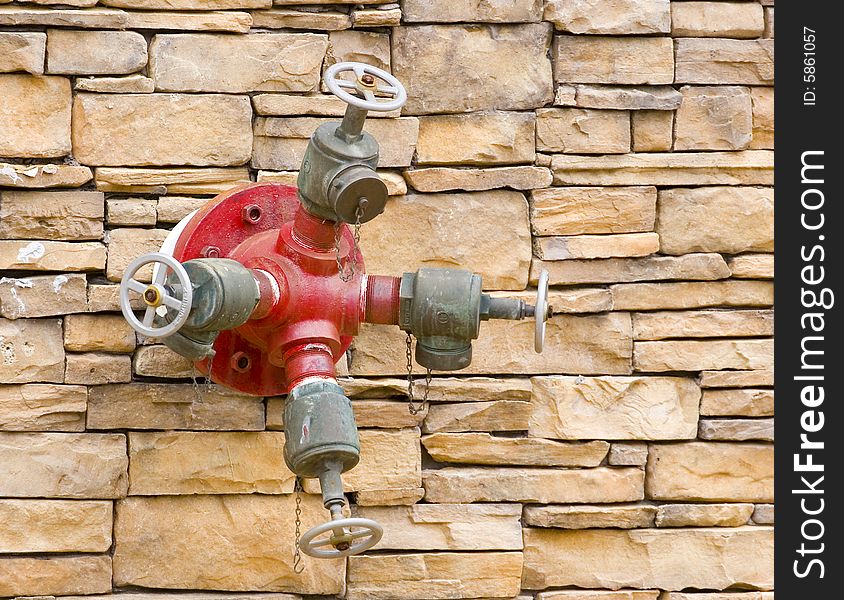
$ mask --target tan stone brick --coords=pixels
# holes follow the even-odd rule
[[[620,504],[616,505],[574,505],[526,506],[524,512],[525,525],[539,527],[548,527],[566,529],[610,528],[630,529],[649,527],[653,526],[657,507],[640,504]]]
[[[161,194],[216,194],[224,192],[239,184],[250,182],[248,169],[242,168],[106,168],[96,168],[96,186],[99,191]]]
[[[610,289],[613,297],[613,306],[615,310],[642,310],[702,308],[724,306],[766,307],[773,305],[773,286],[771,282],[729,280],[710,282],[645,283],[612,285]]]
[[[253,23],[253,19],[250,13],[230,11],[175,12],[132,11],[126,13],[128,28],[139,29],[191,31],[219,31],[239,33],[248,33]]]
[[[60,319],[24,319],[14,320],[0,319],[0,353],[2,357],[0,364],[0,383],[18,383],[39,382],[62,383],[64,376],[64,351],[62,345],[62,325]]]
[[[752,516],[753,523],[761,525],[766,524],[773,525],[775,517],[773,504],[756,504]]]
[[[0,431],[28,431],[32,432],[45,431],[72,432],[84,431],[87,402],[87,389],[82,386],[71,386],[44,384],[27,384],[23,385],[5,385],[0,388]]]
[[[354,27],[397,27],[401,24],[402,13],[401,9],[397,7],[393,8],[385,8],[383,9],[365,9],[352,10],[351,14]]]
[[[424,25],[395,28],[392,37],[393,74],[407,87],[409,99],[403,110],[408,114],[454,113],[487,110],[530,110],[550,102],[553,97],[551,63],[547,56],[551,36],[550,25],[545,23],[520,25],[471,26],[449,25]]]
[[[146,587],[209,590],[225,589],[243,591],[286,592],[333,596],[341,592],[345,573],[345,560],[321,560],[303,556],[304,571],[298,575],[293,572],[291,543],[295,517],[293,496],[251,495],[132,497],[117,504],[115,528],[114,581],[115,586],[142,585]],[[325,521],[327,514],[318,498],[306,494],[301,505],[303,531]]]
[[[483,191],[498,188],[509,188],[517,190],[528,190],[550,186],[553,178],[548,168],[534,166],[507,166],[487,168],[458,168],[434,167],[408,170],[404,172],[404,177],[413,189],[420,192],[437,192],[453,190],[470,191]]]
[[[753,119],[753,124],[752,139],[750,144],[750,148],[759,149],[773,149],[774,145],[774,95],[772,87],[752,87],[751,92]]]
[[[522,585],[530,590],[554,586],[573,586],[595,588],[609,584],[613,587],[659,588],[670,590],[689,588],[724,588],[736,585],[773,588],[773,527],[742,527],[686,530],[635,529],[631,530],[593,529],[574,531],[525,528],[525,564]],[[677,566],[678,557],[682,557],[682,568]]]
[[[709,389],[704,391],[701,403],[701,414],[707,416],[734,416],[759,417],[774,416],[774,391],[769,389]],[[755,385],[773,385],[766,375],[765,379],[757,379]],[[732,381],[724,383],[736,383]]]
[[[15,188],[50,188],[73,187],[81,186],[90,181],[93,177],[91,169],[87,167],[60,164],[27,165],[11,164],[0,161],[0,185]]]
[[[764,9],[764,16],[765,26],[763,34],[763,37],[768,38],[774,38],[775,24],[774,12],[775,12],[773,7],[769,7],[765,6]]]
[[[671,16],[671,34],[676,37],[752,38],[757,38],[762,35],[764,28],[763,8],[760,4],[753,2],[738,2],[697,1],[693,2],[679,2],[672,5]]]
[[[544,269],[549,272],[551,285],[567,285],[585,283],[604,283],[685,279],[714,280],[729,277],[729,269],[720,254],[709,254],[688,254],[676,257],[654,256],[639,258],[616,258],[589,260],[544,261],[534,258],[531,268],[531,282],[536,283],[540,271]]]
[[[452,404],[438,404],[430,407],[422,429],[427,433],[438,432],[491,431],[525,431],[530,408],[528,403],[508,400],[494,400],[486,402],[467,402]]]
[[[504,23],[537,22],[542,20],[543,4],[542,0],[529,0],[522,2],[514,2],[510,0],[495,0],[480,3],[473,0],[406,0],[403,5],[403,17],[406,22],[438,22],[442,23],[465,22]]]
[[[487,433],[437,433],[422,437],[422,443],[433,459],[439,462],[450,463],[494,465],[525,465],[550,466],[594,467],[599,465],[606,456],[609,448],[608,442],[598,441],[582,443],[565,443],[543,439],[507,438],[493,436]]]
[[[709,310],[705,311],[666,311],[646,313],[637,313],[633,315],[634,340],[657,340],[669,338],[691,337],[696,338],[735,337],[760,337],[773,335],[773,310]]]
[[[177,223],[186,216],[192,212],[202,207],[208,200],[207,198],[201,198],[174,196],[163,196],[158,198],[156,205],[157,217],[158,221],[164,223]]]
[[[534,252],[537,257],[544,260],[560,260],[606,258],[617,257],[637,257],[646,256],[658,252],[660,244],[659,237],[656,233],[631,233],[627,234],[592,236],[594,235],[541,237],[534,239]]]
[[[147,63],[147,42],[140,33],[129,31],[87,31],[56,29],[49,29],[47,33],[47,72],[55,74],[87,75],[110,74],[127,74],[141,70]]]
[[[111,198],[106,202],[107,207],[108,225],[117,227],[124,226],[133,227],[142,226],[151,226],[155,225],[157,218],[156,209],[157,203],[155,199],[145,198]]]
[[[132,377],[131,356],[90,352],[91,353],[67,353],[66,358],[65,382],[76,384],[101,385],[107,384],[126,383],[130,382]]]
[[[128,264],[142,254],[159,251],[169,231],[161,229],[145,229],[123,228],[109,231],[108,240],[108,260],[106,266],[106,277],[112,281],[120,281]],[[151,277],[151,266],[146,266],[135,275],[136,279],[148,281]]]
[[[36,191],[0,191],[0,236],[9,239],[79,240],[90,239],[101,239],[103,235],[104,198],[101,192],[72,191],[40,192]]]
[[[335,11],[324,11],[314,12],[286,9],[255,11],[251,13],[254,27],[273,29],[317,29],[325,31],[334,31],[347,29],[352,26],[351,16],[347,13]]]
[[[423,471],[423,484],[426,490],[426,500],[433,503],[509,502],[552,503],[583,503],[636,501],[643,498],[644,471],[636,468],[612,468],[602,467],[584,469],[518,468],[447,467],[441,469]]]
[[[707,388],[742,387],[765,386],[773,386],[773,372],[769,370],[733,371],[714,371],[705,371],[700,374],[700,387]]]
[[[738,527],[747,524],[754,508],[754,504],[731,503],[729,504],[666,504],[658,506],[655,523],[657,527]]]
[[[86,289],[87,284],[85,274],[59,274],[18,278],[0,278],[0,316],[11,319],[53,316],[85,311],[87,306]]]
[[[213,10],[236,9],[270,8],[274,0],[100,0],[99,4],[119,8],[125,8],[137,10],[198,10],[202,11]],[[320,2],[312,2],[318,4]]]
[[[671,39],[666,37],[640,37],[624,38],[605,36],[591,36],[555,35],[553,51],[555,81],[562,83],[588,83],[634,85],[658,85],[674,83],[674,57]]]
[[[589,154],[626,153],[630,151],[630,116],[628,111],[609,111],[573,108],[551,108],[537,110],[536,133],[537,151]]]
[[[545,4],[544,19],[554,23],[557,30],[580,34],[648,34],[669,32],[671,28],[669,0],[615,0],[609,3],[602,0],[590,0],[575,2],[564,0],[548,0]]]
[[[135,332],[121,315],[92,315],[81,314],[67,316],[64,321],[64,345],[66,350],[73,351],[116,352],[120,353],[133,352],[136,344]]]
[[[106,254],[106,247],[100,242],[83,242],[79,243],[54,241],[0,240],[0,269],[35,271],[87,271],[102,270],[105,264]]]
[[[533,437],[565,439],[673,439],[694,438],[697,432],[698,410],[700,390],[693,380],[673,377],[590,377],[533,377],[533,393],[528,432]]]
[[[38,500],[0,500],[0,521],[6,524],[0,531],[0,553],[71,552],[105,552],[110,548],[112,541],[112,503],[99,501]]]
[[[329,50],[323,65],[324,69],[338,62],[362,62],[390,72],[391,58],[390,35],[383,33],[364,31],[334,31],[329,34]],[[376,110],[368,114],[381,116]],[[350,24],[349,16],[344,15]],[[323,81],[323,89],[327,90]]]
[[[470,165],[532,163],[535,159],[535,128],[536,118],[533,113],[510,113],[497,111],[493,112],[421,117],[419,121],[419,138],[417,144],[416,164],[453,164]]]
[[[698,437],[703,440],[726,441],[744,441],[753,440],[774,442],[774,419],[705,419],[700,421]]]
[[[111,557],[107,555],[73,555],[49,557],[0,557],[0,594],[11,597],[20,596],[47,596],[67,594],[104,594],[112,591],[112,566]]]
[[[11,7],[0,7],[0,26],[24,27],[28,26],[47,27],[71,27],[113,29],[121,29],[127,25],[127,17],[125,12],[106,8],[95,8],[79,10],[51,7],[9,6]]]
[[[11,497],[107,499],[125,497],[127,486],[127,471],[126,440],[124,435],[117,434],[73,433],[17,433],[0,433],[0,496]]]
[[[676,115],[674,150],[742,150],[749,147],[752,134],[752,105],[749,88],[730,86],[719,87],[685,86],[680,90],[683,95],[683,101]]]
[[[762,279],[773,279],[774,275],[774,258],[773,254],[744,254],[730,257],[727,260],[733,278]]]
[[[4,125],[0,132],[0,156],[7,157],[36,158],[61,157],[70,153],[71,95],[70,80],[62,77],[41,77],[25,74],[0,75],[0,120]],[[3,25],[3,13],[0,11],[0,25]],[[19,7],[10,7],[15,11]]]
[[[687,38],[680,38],[675,41],[676,67],[675,83],[705,84],[772,85],[774,80],[773,58],[774,48],[772,39],[744,40]]]
[[[531,396],[531,384],[528,378],[513,377],[498,379],[487,377],[433,377],[429,389],[429,402],[470,402],[500,400],[529,401]],[[347,396],[353,399],[398,397],[406,399],[407,378],[385,378],[365,379],[357,378],[340,378],[339,381]],[[420,383],[423,379],[417,376],[416,383]]]
[[[188,359],[183,357],[164,345],[155,344],[155,345],[138,347],[133,358],[133,371],[136,375],[160,378],[189,378],[196,373],[193,363]]]
[[[655,187],[573,187],[569,188],[552,188],[536,190],[531,193],[531,220],[535,235],[570,235],[644,232],[651,231],[654,226],[657,191]]]
[[[44,65],[46,42],[46,34],[39,32],[13,32],[0,32],[0,73],[20,71],[25,71],[31,74],[37,75],[44,73]]]
[[[424,494],[424,489],[420,487],[419,488],[376,490],[362,490],[356,493],[356,504],[359,506],[386,506],[413,505],[423,498]]]
[[[634,152],[665,152],[671,150],[673,142],[674,112],[662,110],[639,110],[631,113],[632,127],[632,148]]]
[[[320,68],[328,43],[327,36],[308,33],[276,33],[270,34],[235,36],[220,34],[157,34],[150,45],[150,76],[154,78],[158,91],[200,91],[238,93],[254,91],[277,91],[308,92],[316,89],[320,75]]]
[[[575,101],[571,103],[580,107],[599,109],[628,110],[648,110],[671,111],[676,109],[681,105],[682,95],[671,86],[632,86],[588,85],[581,85],[571,86],[575,93]]]
[[[646,464],[648,452],[648,447],[646,443],[642,442],[613,442],[608,457],[608,464],[614,466],[638,466],[642,467]]]
[[[725,340],[639,341],[634,343],[634,367],[637,371],[652,372],[677,371],[699,371],[719,368],[740,369],[767,369],[772,367],[773,359],[773,339]]]
[[[558,590],[539,592],[536,596],[536,600],[657,600],[660,594],[660,590],[632,590],[631,589],[614,591],[606,590]]]
[[[153,93],[155,85],[152,79],[140,74],[126,75],[128,76],[112,77],[77,77],[74,86],[75,91],[103,93]]]

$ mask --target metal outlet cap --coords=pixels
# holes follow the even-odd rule
[[[381,214],[384,210],[388,196],[386,185],[374,170],[364,165],[355,165],[342,171],[333,179],[329,193],[329,198],[335,213],[342,221],[352,224],[357,222],[364,223],[369,221]]]
[[[459,370],[469,366],[472,360],[472,348],[471,344],[461,348],[453,349],[438,349],[427,346],[418,338],[415,350],[415,359],[417,363],[426,368],[439,371],[450,371]]]

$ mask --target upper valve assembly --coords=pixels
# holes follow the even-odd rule
[[[541,353],[548,314],[548,273],[541,273],[534,307],[518,299],[496,298],[482,292],[481,276],[464,270],[424,268],[400,277],[367,275],[357,241],[357,228],[384,212],[388,190],[375,171],[379,156],[378,142],[363,129],[368,111],[392,111],[401,108],[408,97],[402,84],[389,73],[362,63],[338,63],[325,73],[327,88],[348,104],[343,121],[322,124],[311,137],[299,172],[297,187],[268,183],[245,184],[220,195],[183,219],[165,240],[161,252],[143,255],[128,265],[119,289],[122,313],[135,330],[146,336],[160,339],[173,350],[195,362],[197,369],[216,383],[244,393],[262,396],[287,395],[284,414],[286,464],[298,477],[319,478],[324,506],[330,512],[331,520],[304,533],[300,550],[313,557],[328,558],[357,554],[377,544],[383,529],[373,520],[342,517],[346,501],[340,474],[356,466],[360,457],[360,445],[351,403],[336,380],[335,363],[343,356],[362,323],[394,324],[416,338],[415,360],[428,370],[455,371],[471,364],[473,339],[477,339],[481,320],[535,318],[535,350]],[[138,274],[149,265],[154,266],[150,284]]]

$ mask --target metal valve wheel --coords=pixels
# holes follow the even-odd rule
[[[359,554],[372,547],[379,542],[383,534],[383,529],[378,523],[370,519],[360,518],[347,518],[328,521],[309,530],[303,535],[300,541],[301,551],[310,556],[317,558],[336,558]],[[331,536],[320,538],[318,536],[328,532]],[[360,528],[352,532],[351,528]],[[326,550],[325,546],[333,546]]]
[[[389,73],[381,69],[366,64],[354,62],[341,62],[333,65],[326,70],[324,80],[329,90],[338,97],[348,104],[367,111],[391,111],[401,108],[407,100],[407,92],[399,80]],[[344,79],[339,76],[351,72],[355,74],[355,80]],[[358,92],[358,96],[350,91]]]
[[[148,253],[137,258],[128,265],[121,281],[120,290],[120,304],[123,315],[134,330],[148,337],[162,338],[170,336],[181,328],[188,319],[192,303],[192,291],[191,284],[187,271],[175,258],[162,253]],[[149,285],[135,279],[137,272],[150,263],[158,266],[154,271],[153,280]],[[143,316],[140,320],[134,312],[131,305],[130,291],[139,294],[145,306]],[[164,284],[171,269],[176,276],[180,289],[178,295],[173,295]],[[163,317],[168,314],[166,307],[176,310],[176,317],[165,325],[157,327],[154,323],[156,315]]]
[[[549,274],[547,270],[542,270],[539,276],[536,301],[535,306],[535,327],[534,348],[536,353],[542,353],[544,346],[546,327],[546,323],[548,319],[548,303],[549,281]]]

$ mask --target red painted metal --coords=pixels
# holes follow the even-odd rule
[[[261,298],[249,322],[234,330],[220,332],[214,346],[215,358],[197,363],[197,367],[215,382],[245,393],[264,396],[286,394],[292,386],[309,377],[335,377],[334,365],[347,350],[361,322],[398,323],[398,277],[365,277],[363,259],[359,251],[354,259],[357,265],[354,276],[346,283],[338,276],[335,223],[312,216],[301,207],[295,187],[277,184],[257,183],[238,187],[211,200],[190,220],[176,243],[174,257],[181,261],[202,257],[209,247],[216,248],[219,256],[237,260],[252,270],[258,282]],[[353,247],[353,237],[348,225],[341,224],[339,258],[345,265]]]

